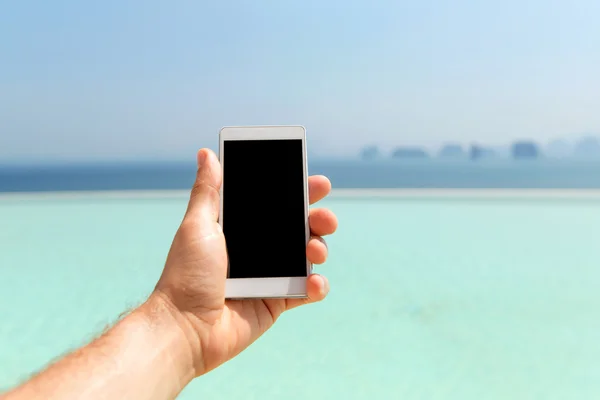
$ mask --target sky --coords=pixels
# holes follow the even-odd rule
[[[306,126],[310,151],[319,156],[355,155],[363,145],[376,145],[387,148],[399,145],[439,146],[443,142],[502,144],[521,138],[542,141],[600,132],[600,3],[596,0],[521,0],[317,1],[218,1],[181,0],[170,2],[156,0],[84,2],[75,0],[0,0],[0,162],[21,162],[150,159],[181,160],[193,158],[197,147],[217,147],[218,129],[228,125],[300,124]]]

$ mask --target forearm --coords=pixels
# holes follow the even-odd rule
[[[142,305],[133,311],[98,339],[86,346],[70,354],[9,394],[6,400],[37,399],[111,399],[124,398],[147,399],[165,399],[174,398],[195,375],[194,358],[198,351],[191,330],[186,329],[186,323],[165,299],[158,294],[154,294]]]

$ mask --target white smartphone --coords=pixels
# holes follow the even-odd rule
[[[225,127],[220,131],[219,150],[223,173],[220,197],[220,214],[219,219],[226,241],[229,263],[225,294],[229,299],[254,298],[276,298],[307,297],[306,282],[313,268],[306,256],[306,248],[310,235],[308,216],[308,182],[306,140],[306,132],[303,126],[252,126],[248,127]]]

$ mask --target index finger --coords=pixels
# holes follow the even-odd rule
[[[320,175],[315,175],[308,178],[309,199],[309,203],[313,204],[319,201],[325,197],[330,193],[331,189],[331,183],[327,177]]]

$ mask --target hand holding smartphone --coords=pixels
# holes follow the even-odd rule
[[[219,222],[225,237],[229,262],[225,298],[276,298],[307,297],[306,281],[313,268],[306,256],[306,248],[310,235],[308,216],[308,178],[305,128],[301,126],[259,126],[255,127],[225,127],[220,131],[219,150],[223,173]]]

